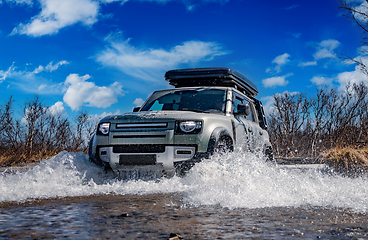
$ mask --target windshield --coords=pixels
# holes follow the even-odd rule
[[[165,91],[155,92],[142,108],[141,111],[156,111],[175,110],[194,111],[199,112],[222,113],[226,112],[225,111],[226,90],[216,89],[193,89],[189,90],[187,89],[185,90],[179,90]]]

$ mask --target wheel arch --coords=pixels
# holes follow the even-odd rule
[[[207,151],[211,154],[213,153],[216,147],[219,140],[221,139],[225,139],[229,141],[230,145],[230,150],[233,151],[234,147],[234,140],[230,132],[226,129],[222,127],[215,128],[211,135],[209,140],[208,147]]]
[[[90,140],[89,145],[88,151],[89,159],[92,162],[100,166],[102,166],[104,165],[100,159],[99,158],[99,154],[97,152],[98,149],[96,147],[94,141],[95,135],[93,135]]]

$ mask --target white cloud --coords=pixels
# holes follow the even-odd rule
[[[262,82],[265,88],[273,88],[277,86],[284,86],[288,84],[288,81],[285,79],[288,77],[292,75],[293,74],[287,74],[287,75],[275,77],[273,77],[262,80]]]
[[[317,61],[310,61],[308,62],[302,62],[297,65],[303,67],[308,66],[316,66],[317,65]]]
[[[18,4],[22,4],[31,5],[29,6],[33,5],[33,1],[31,0],[5,0],[5,2]],[[0,3],[1,5],[1,0]]]
[[[7,78],[14,77],[18,77],[22,75],[25,76],[30,77],[36,74],[40,73],[44,71],[48,72],[52,72],[56,70],[61,66],[70,63],[64,60],[54,64],[51,62],[45,67],[41,65],[34,70],[32,71],[23,70],[16,71],[16,69],[15,62],[13,62],[11,66],[6,71],[2,70],[0,70],[0,83]]]
[[[134,105],[138,106],[142,106],[144,102],[145,101],[141,98],[136,98],[133,103]]]
[[[1,83],[7,78],[13,75],[14,73],[15,68],[14,65],[14,61],[12,64],[6,71],[0,70],[0,83]]]
[[[314,76],[310,81],[315,84],[318,85],[329,85],[333,82],[333,78],[329,78],[320,76]]]
[[[288,10],[289,10],[299,7],[299,4],[295,4],[293,5],[292,5],[288,7],[283,8],[283,9]]]
[[[80,76],[76,74],[70,74],[66,79],[64,84],[68,87],[63,97],[64,102],[74,110],[78,109],[78,108],[84,104],[100,108],[105,108],[117,102],[117,96],[123,95],[122,85],[116,82],[111,85],[107,87],[103,86],[103,87],[96,86],[95,83],[86,81],[91,77],[88,75]]]
[[[57,102],[52,106],[48,109],[49,114],[53,116],[58,116],[66,118],[68,116],[65,110],[63,102],[59,101]]]
[[[39,91],[42,91],[43,89],[47,88],[47,84],[41,84],[38,88]]]
[[[80,23],[86,26],[91,26],[98,21],[99,16],[105,17],[100,12],[100,4],[109,4],[115,2],[121,2],[122,5],[130,0],[37,0],[41,6],[41,12],[37,15],[33,17],[26,23],[20,23],[18,27],[14,28],[11,34],[13,35],[18,34],[24,34],[30,36],[37,37],[55,34],[61,29],[75,24]],[[24,4],[31,6],[33,5],[33,0],[4,0],[9,3]],[[193,10],[198,3],[192,4],[192,1],[182,0],[180,1],[187,7],[188,11]],[[175,0],[141,0],[139,1],[154,2],[164,4]],[[205,0],[201,3],[216,2],[226,2],[229,0]],[[0,0],[0,4],[3,2]],[[107,14],[108,17],[111,14]]]
[[[110,46],[105,50],[98,54],[96,60],[105,66],[116,67],[126,74],[148,81],[155,81],[161,77],[166,70],[176,67],[181,64],[195,63],[201,61],[211,61],[214,57],[228,54],[221,50],[221,46],[214,42],[190,41],[185,42],[170,49],[154,49],[150,48],[146,49],[139,49],[129,44],[130,39],[123,41],[114,41],[110,35],[107,39]]]
[[[272,96],[265,96],[267,97],[262,97],[261,99],[263,106],[265,114],[268,115],[272,112],[274,103],[275,103],[274,97]]]
[[[281,72],[281,67],[285,65],[289,62],[290,62],[289,57],[291,56],[287,53],[284,53],[284,54],[277,56],[272,62],[273,64],[277,64],[276,65],[273,69],[269,68],[266,69],[266,72],[273,72],[277,73]]]
[[[50,73],[57,70],[61,66],[65,64],[70,64],[66,61],[61,61],[55,64],[51,62],[45,67],[41,65],[32,71],[28,70],[29,63],[24,69],[20,69],[20,67],[15,66],[15,62],[6,70],[0,70],[0,84],[6,80],[12,85],[16,86],[24,91],[29,92],[40,94],[51,94],[60,93],[61,85],[53,83],[49,77],[38,76],[42,72],[46,72]]]
[[[330,40],[325,40],[319,43],[317,47],[317,51],[313,56],[315,60],[318,60],[326,58],[336,58],[336,53],[335,55],[334,51],[338,46],[339,48],[340,43],[339,41],[332,39],[328,39]]]
[[[355,70],[350,72],[343,72],[337,75],[337,81],[340,85],[340,89],[344,89],[347,84],[347,83],[351,83],[351,84],[363,82],[364,84],[368,86],[368,75],[363,72],[362,71],[359,66],[358,64],[355,68]],[[366,63],[368,63],[368,59],[365,59]]]
[[[121,2],[121,4],[123,4],[129,1],[127,0],[100,0],[101,3],[107,4],[115,2]]]
[[[299,33],[295,33],[291,35],[296,38],[301,38],[299,37],[303,34]]]
[[[53,62],[51,62],[45,67],[44,67],[41,65],[34,70],[33,73],[37,74],[44,71],[51,72],[56,70],[61,66],[67,64],[68,64],[70,63],[64,60],[62,61],[61,61],[53,65]]]
[[[274,107],[275,99],[274,97],[276,96],[283,95],[287,94],[292,96],[295,95],[299,94],[300,93],[296,91],[294,92],[285,91],[282,93],[277,93],[272,96],[270,96],[262,97],[261,99],[264,109],[265,114],[268,115],[272,113],[275,109]]]
[[[359,6],[353,7],[354,11],[352,11],[354,15],[355,18],[360,21],[364,23],[367,23],[368,19],[366,14],[367,14],[368,7],[368,3],[365,1],[361,1],[361,4]],[[364,14],[359,14],[359,13],[363,13]],[[355,1],[358,2],[360,1]]]
[[[286,53],[283,54],[278,56],[272,61],[272,63],[276,63],[278,65],[284,65],[290,61],[288,58],[290,57],[290,55]]]
[[[99,2],[92,0],[39,0],[41,4],[42,9],[40,13],[36,16],[32,18],[30,22],[26,24],[21,23],[18,27],[14,28],[12,34],[25,34],[30,36],[37,37],[45,35],[49,35],[57,33],[62,28],[78,23],[88,26],[93,25],[97,20],[98,13],[99,9]]]
[[[67,118],[68,116],[68,115],[65,110],[63,103],[64,102],[58,101],[52,106],[48,108],[44,107],[43,108],[45,115],[41,116],[41,119],[44,119],[48,117],[49,116],[59,117],[63,118]],[[27,124],[26,116],[28,115],[33,107],[29,108],[27,108],[23,117],[21,120],[22,124]]]

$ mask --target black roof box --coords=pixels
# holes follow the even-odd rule
[[[201,68],[181,69],[171,70],[166,72],[165,76],[165,80],[169,82],[169,84],[177,88],[181,87],[202,86],[228,86],[233,87],[248,94],[255,97],[258,93],[257,86],[247,78],[241,74],[228,68],[220,67],[222,68]]]

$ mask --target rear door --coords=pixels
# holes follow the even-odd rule
[[[238,107],[239,104],[243,104],[247,102],[245,102],[245,98],[241,95],[237,93],[234,92],[233,95],[232,107],[233,106],[234,121],[236,136],[236,140],[237,146],[241,146],[243,150],[248,151],[254,148],[253,132],[254,132],[252,124],[247,119],[249,116],[244,116],[236,115]]]
[[[258,113],[256,109],[254,100],[253,100],[242,94],[234,92],[233,96],[234,96],[233,104],[234,112],[237,113],[237,104],[248,104],[251,110],[249,115],[245,116],[235,116],[236,119],[242,123],[244,130],[245,137],[243,137],[243,142],[247,143],[243,146],[253,151],[263,147],[263,130],[259,124],[259,118]]]

